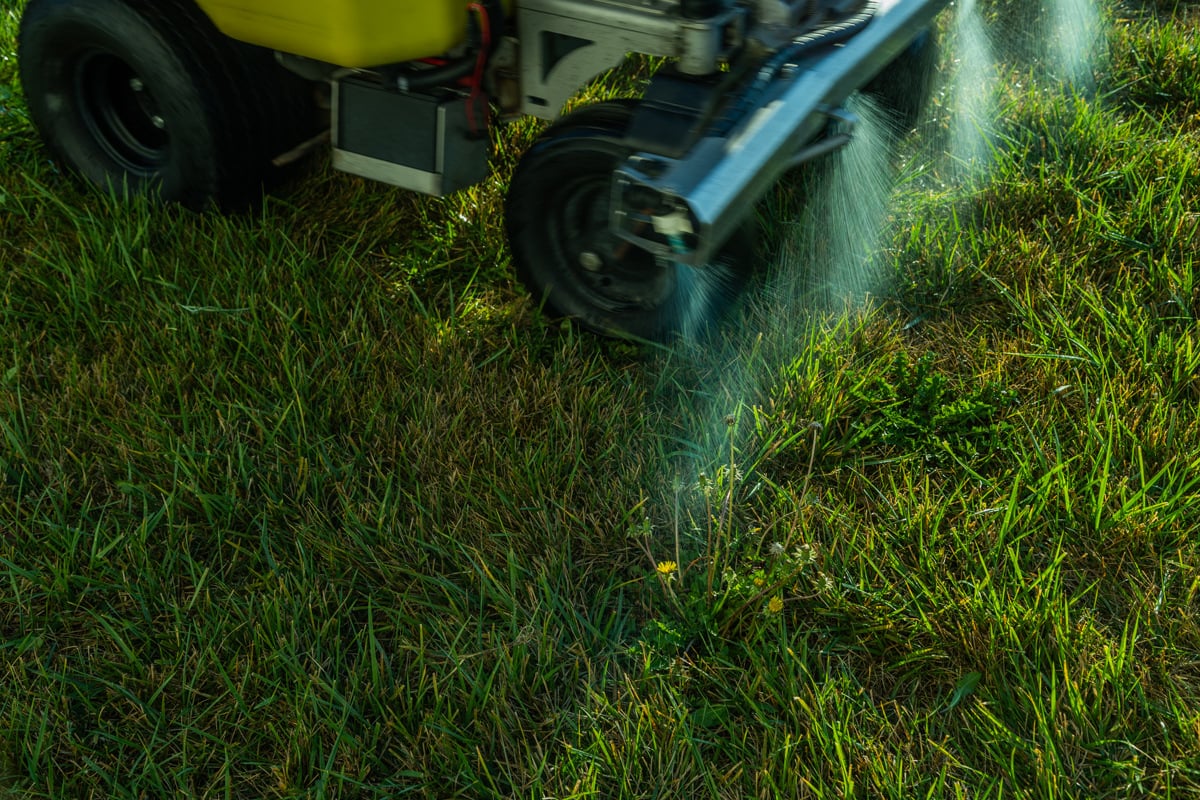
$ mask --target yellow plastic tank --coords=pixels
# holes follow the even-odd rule
[[[465,39],[467,23],[467,0],[197,0],[198,4],[220,30],[234,39],[347,67],[365,67],[440,55]]]

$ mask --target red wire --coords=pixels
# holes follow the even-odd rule
[[[483,74],[491,43],[490,17],[485,7],[480,2],[472,2],[466,7],[478,14],[481,34],[481,46],[475,70],[471,80],[471,91],[466,109],[469,125],[474,133],[480,132],[475,120],[474,109],[475,105],[483,95],[482,88]],[[488,114],[488,107],[485,100],[483,105],[484,115],[484,130],[486,130]]]

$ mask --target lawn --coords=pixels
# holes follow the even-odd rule
[[[81,187],[49,160],[27,118],[15,72],[19,0],[0,3],[0,797],[609,797],[1160,798],[1200,796],[1200,114],[1200,9],[1188,2],[1104,3],[1093,19],[1086,1],[982,0],[942,19],[942,77],[917,132],[895,142],[865,102],[863,134],[846,149],[786,180],[760,206],[765,262],[742,304],[711,337],[657,348],[601,339],[544,317],[513,279],[499,215],[509,174],[539,126],[523,121],[498,132],[494,174],[480,187],[437,201],[333,172],[321,156],[256,212],[227,216],[111,199]],[[596,93],[643,79],[637,63]]]

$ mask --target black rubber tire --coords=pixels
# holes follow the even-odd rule
[[[548,128],[521,159],[512,178],[506,202],[506,226],[516,274],[548,315],[569,318],[591,331],[610,336],[655,341],[701,335],[717,321],[739,295],[755,265],[755,224],[752,220],[742,226],[721,249],[714,262],[699,269],[661,259],[618,239],[609,231],[608,216],[612,172],[632,152],[621,140],[633,116],[634,101],[609,101],[578,110]],[[591,269],[584,267],[585,257],[592,260]]]
[[[917,127],[931,97],[940,53],[936,32],[930,28],[922,33],[876,77],[863,88],[863,92],[872,98],[889,113],[900,132],[906,133]]]
[[[192,0],[30,0],[21,21],[18,52],[21,80],[32,119],[55,156],[91,183],[118,192],[145,192],[198,209],[214,203],[224,208],[238,207],[261,197],[262,188],[279,175],[269,161],[316,133],[318,119],[311,85],[280,67],[271,52],[230,39],[219,32]]]

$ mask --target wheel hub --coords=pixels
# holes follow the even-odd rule
[[[616,237],[610,229],[609,218],[610,201],[607,174],[582,180],[567,193],[567,199],[556,216],[565,259],[580,287],[586,290],[593,303],[612,312],[651,310],[659,307],[671,294],[674,288],[673,271],[652,254]]]
[[[105,154],[131,175],[144,178],[153,176],[167,161],[169,140],[166,121],[153,94],[143,80],[127,62],[107,52],[97,50],[84,54],[77,63],[74,82],[77,106],[93,139]]]

